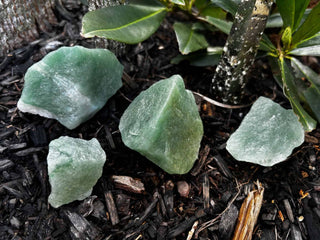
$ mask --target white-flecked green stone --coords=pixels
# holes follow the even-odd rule
[[[123,141],[125,145],[143,155],[167,172],[171,174],[183,174],[188,172],[192,167],[197,158],[201,140],[203,135],[203,126],[193,94],[185,88],[183,80],[179,75],[175,75],[167,79],[163,80],[156,83],[136,97],[126,110],[121,118],[119,127]]]
[[[253,105],[248,113],[243,120],[240,126],[230,137],[226,147],[230,154],[237,160],[249,162],[265,166],[271,166],[285,160],[292,152],[294,148],[300,145],[304,142],[304,130],[297,117],[293,112],[292,109],[287,110],[283,108],[278,104],[269,99],[261,96]]]
[[[48,200],[51,205],[56,208],[60,206],[76,200],[82,200],[91,195],[92,189],[102,174],[104,164],[106,160],[106,155],[104,151],[101,147],[98,141],[94,138],[90,140],[91,141],[64,136],[50,142],[49,147],[49,153],[47,158],[49,181],[51,185],[51,193]]]
[[[63,47],[45,56],[40,62],[36,63],[29,68],[24,78],[25,82],[21,98],[18,102],[18,108],[22,111],[40,115],[44,117],[56,119],[62,124],[70,129],[74,129],[82,123],[89,119],[105,105],[107,101],[122,85],[121,79],[123,68],[113,53],[105,49],[89,49],[79,46],[73,47]]]

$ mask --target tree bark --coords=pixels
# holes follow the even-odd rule
[[[225,103],[234,104],[239,104],[241,101],[244,94],[244,88],[246,84],[246,75],[248,71],[253,64],[266,23],[273,0],[242,0],[236,13],[234,22],[226,43],[224,47],[221,59],[216,69],[216,72],[212,81],[213,93]]]
[[[49,31],[51,26],[58,23],[52,10],[53,0],[0,0],[0,56],[4,55],[14,48],[20,47],[24,44],[33,41],[39,37],[39,31]]]
[[[0,57],[6,55],[15,48],[19,48],[39,38],[40,32],[50,32],[52,27],[53,26],[58,24],[53,11],[56,1],[60,4],[65,5],[71,5],[69,3],[80,4],[80,0],[0,0]],[[96,40],[96,47],[107,48],[119,55],[123,54],[125,50],[125,45],[114,41],[104,40]],[[89,10],[94,10],[98,8],[128,3],[128,0],[88,0]]]

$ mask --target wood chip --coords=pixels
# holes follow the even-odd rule
[[[215,155],[213,158],[219,169],[225,177],[229,178],[230,180],[231,178],[232,180],[233,176],[226,163],[223,158],[219,155]]]
[[[210,205],[210,194],[209,179],[207,174],[204,175],[203,188],[203,197],[204,205],[204,209],[209,209]]]
[[[242,205],[240,211],[237,224],[236,229],[234,233],[233,240],[251,240],[254,227],[257,221],[262,204],[263,199],[264,189],[261,183],[257,182],[257,189],[249,192],[248,196],[247,196]]]
[[[294,214],[293,214],[291,206],[288,199],[285,199],[283,200],[284,204],[287,214],[288,217],[292,224],[294,221]]]
[[[199,159],[194,167],[191,172],[191,175],[196,176],[198,175],[205,164],[205,163],[210,151],[210,147],[209,145],[205,145],[204,149],[201,150],[199,154],[200,158]]]
[[[109,214],[112,225],[115,225],[119,223],[119,219],[118,214],[115,203],[113,199],[113,197],[111,191],[107,191],[105,194],[105,198],[107,207]]]
[[[29,155],[40,151],[44,149],[44,147],[32,147],[30,148],[16,152],[15,155],[19,156],[20,157]]]
[[[126,190],[126,191],[135,193],[140,194],[145,192],[144,184],[142,183],[140,179],[133,179],[132,177],[126,176],[118,176],[114,175],[113,174],[112,179],[115,185],[115,187],[121,189]]]
[[[11,160],[7,159],[2,159],[4,160],[0,160],[0,172],[1,172],[13,166],[14,164]]]
[[[231,204],[227,211],[226,211],[222,214],[220,223],[219,224],[219,231],[221,235],[222,239],[230,239],[233,231],[236,224],[239,213],[238,208],[233,204]]]

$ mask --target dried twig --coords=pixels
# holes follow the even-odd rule
[[[264,189],[259,181],[255,184],[257,185],[257,189],[250,191],[248,195],[244,201],[241,207],[235,232],[234,233],[233,240],[251,240],[254,227],[257,221],[260,211],[262,204],[263,199]]]
[[[221,108],[236,109],[245,108],[250,106],[253,104],[239,105],[231,105],[222,103],[205,96],[201,94],[196,92],[191,92],[195,95],[212,104],[216,106],[223,107]]]

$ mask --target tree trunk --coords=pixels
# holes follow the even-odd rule
[[[39,38],[39,34],[42,32],[50,32],[53,25],[57,25],[57,20],[53,12],[53,9],[56,2],[58,5],[65,6],[70,5],[70,3],[76,4],[80,4],[80,0],[0,0],[0,57],[6,55],[15,48],[19,48]],[[96,46],[99,47],[107,48],[119,55],[123,54],[125,50],[125,45],[114,41],[102,40],[96,40]],[[88,0],[89,10],[93,10],[98,8],[117,5],[124,4],[129,0]],[[81,0],[82,3],[86,1]]]
[[[51,26],[58,23],[53,13],[52,8],[53,4],[53,0],[0,0],[0,56],[4,55],[14,48],[20,47],[24,44],[33,41],[39,37],[39,31],[49,31]]]
[[[244,94],[244,88],[246,84],[246,75],[252,64],[253,64],[266,23],[272,3],[272,0],[242,0],[236,13],[234,22],[226,43],[224,47],[221,59],[216,69],[216,72],[212,81],[213,85],[213,94],[216,94],[223,102],[233,104],[239,104]]]

